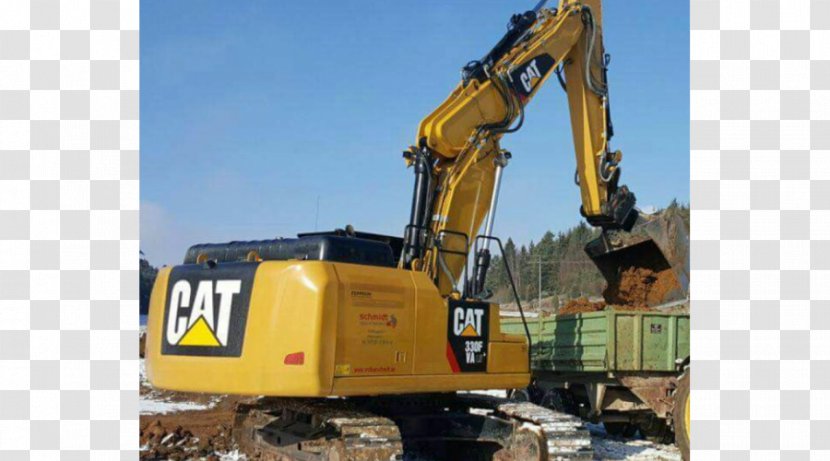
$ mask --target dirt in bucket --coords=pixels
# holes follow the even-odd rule
[[[621,273],[618,282],[609,284],[603,292],[603,296],[608,304],[629,307],[647,306],[660,304],[670,292],[679,288],[679,284],[674,274],[670,268],[659,271],[641,267],[630,267]]]
[[[655,311],[650,306],[661,304],[669,293],[679,288],[679,284],[671,269],[657,271],[642,267],[629,267],[621,273],[617,280],[609,284],[603,292],[604,301],[591,301],[584,297],[578,298],[567,302],[556,314],[562,315],[602,311],[606,309],[611,309],[623,311]]]

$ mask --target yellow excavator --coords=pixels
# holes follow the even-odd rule
[[[562,1],[554,8],[540,2],[534,9],[511,17],[507,32],[485,56],[462,67],[462,80],[449,97],[420,123],[415,145],[404,151],[405,162],[416,172],[410,218],[402,238],[354,231],[351,227],[331,232],[300,234],[297,238],[195,245],[188,249],[183,264],[159,271],[151,296],[146,351],[147,375],[154,387],[182,391],[261,396],[238,407],[235,440],[251,459],[376,460],[403,459],[403,451],[438,453],[449,459],[513,459],[517,460],[592,459],[590,435],[578,418],[531,404],[458,391],[523,388],[529,384],[529,337],[500,332],[498,305],[487,302],[486,278],[492,245],[501,246],[493,231],[501,177],[512,155],[500,147],[502,137],[521,128],[525,107],[553,74],[567,92],[576,158],[576,179],[582,198],[581,214],[604,235],[592,251],[606,260],[615,251],[613,234],[630,230],[637,218],[634,195],[619,183],[621,154],[608,146],[612,136],[600,0]]]

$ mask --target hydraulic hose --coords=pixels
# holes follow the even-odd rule
[[[595,82],[591,70],[591,64],[593,60],[593,54],[596,36],[596,29],[592,12],[589,6],[585,5],[582,10],[584,19],[587,27],[590,29],[588,39],[588,44],[586,48],[585,65],[585,82],[587,87],[598,96],[603,97],[607,95],[607,88],[604,82],[601,82],[598,86]]]
[[[522,103],[517,101],[511,95],[510,91],[504,89],[508,86],[501,74],[491,78],[491,82],[499,93],[507,107],[507,113],[505,117],[502,121],[495,124],[484,125],[483,128],[493,133],[501,134],[504,133],[512,133],[517,131],[522,127],[524,120],[524,109]],[[511,128],[509,126],[515,117],[516,113],[516,106],[518,106],[519,118],[517,125]]]

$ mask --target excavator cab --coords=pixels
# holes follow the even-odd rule
[[[586,245],[585,251],[607,281],[607,288],[603,294],[609,304],[644,306],[660,309],[669,309],[687,300],[690,270],[688,246],[689,237],[682,219],[675,211],[668,210],[658,214],[649,215],[640,213],[630,232],[614,231],[603,231],[599,237]]]

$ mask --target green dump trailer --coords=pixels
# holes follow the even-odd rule
[[[685,305],[674,305],[671,312],[607,310],[596,312],[532,318],[526,319],[532,342],[531,354],[532,382],[530,388],[512,391],[514,398],[525,399],[562,411],[578,415],[593,422],[602,422],[611,435],[634,436],[638,429],[645,438],[666,443],[675,438],[686,458],[689,440],[690,318]],[[501,328],[505,333],[526,334],[520,318],[502,318]]]

